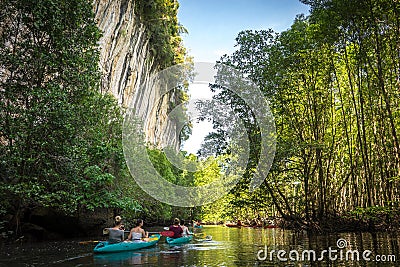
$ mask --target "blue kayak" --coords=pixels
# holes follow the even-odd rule
[[[178,238],[174,238],[168,237],[166,238],[166,242],[169,244],[182,244],[190,242],[193,238],[193,236],[191,235],[187,236],[186,236]]]
[[[108,241],[102,242],[100,242],[94,249],[94,253],[110,253],[114,252],[131,251],[140,249],[150,247],[158,243],[159,239],[160,239],[161,235],[157,234],[154,235],[150,236],[150,241],[146,242],[132,242],[130,241],[122,242],[111,244],[110,245]]]

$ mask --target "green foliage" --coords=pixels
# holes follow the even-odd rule
[[[79,211],[100,208],[111,208],[119,211],[127,218],[145,217],[154,220],[161,219],[168,220],[175,214],[189,216],[185,209],[173,209],[152,199],[137,186],[127,169],[122,151],[122,132],[123,112],[112,95],[101,95],[98,89],[100,78],[98,66],[99,54],[97,46],[101,34],[94,19],[91,0],[44,0],[36,1],[13,0],[0,2],[0,75],[0,176],[1,216],[14,215],[16,221],[23,217],[25,212],[40,207],[46,207],[72,216]],[[168,1],[136,1],[142,22],[147,26],[154,55],[161,67],[183,62],[186,53],[181,44],[182,27],[177,23],[177,3]],[[149,150],[150,157],[154,160],[155,166],[167,180],[188,186],[193,180],[192,174],[184,174],[169,163],[161,151]],[[173,101],[183,101],[186,96],[184,90],[175,92]]]
[[[128,178],[122,152],[121,136],[122,122],[122,111],[113,96],[100,94],[98,88],[100,74],[98,68],[98,54],[97,45],[100,35],[94,19],[91,1],[82,0],[64,1],[51,0],[31,1],[13,0],[1,2],[0,61],[1,78],[0,83],[0,175],[1,179],[0,186],[1,203],[6,213],[15,215],[17,220],[22,216],[25,210],[40,207],[46,207],[68,214],[73,214],[82,208],[92,210],[99,207],[107,207],[127,209],[135,209],[140,208],[132,198],[124,199],[119,183],[125,182]]]
[[[133,212],[128,213],[124,210],[125,217],[131,219],[138,218],[142,218],[148,223],[170,223],[172,218],[177,217],[184,219],[194,219],[197,210],[190,208],[173,207],[167,204],[161,203],[150,196],[141,189],[132,178],[129,182],[124,185],[125,188],[124,192],[135,192],[134,197],[136,199],[140,209]],[[194,174],[190,172],[181,170],[172,164],[167,157],[164,151],[151,147],[147,147],[147,153],[149,158],[156,171],[166,180],[172,183],[183,186],[194,186]],[[194,160],[195,155],[188,155],[184,152],[181,152],[181,155],[184,160],[183,164],[185,165]],[[164,190],[161,186],[154,189],[159,191]]]
[[[379,221],[385,216],[394,214],[394,210],[393,209],[389,207],[378,206],[374,206],[372,207],[368,207],[364,208],[360,207],[357,207],[349,213],[350,217],[360,220],[372,220]]]
[[[250,178],[258,161],[260,136],[254,116],[237,96],[225,89],[216,87],[218,100],[230,105],[243,120],[250,142],[250,158],[244,178],[228,195],[214,203],[198,209],[174,208],[156,201],[141,190],[130,175],[124,162],[121,137],[123,111],[112,96],[99,94],[98,87],[100,78],[97,46],[100,34],[95,24],[91,1],[82,0],[42,0],[36,1],[10,0],[0,2],[0,136],[0,216],[13,215],[17,222],[25,211],[39,207],[47,207],[68,214],[87,209],[92,210],[100,207],[119,209],[126,218],[142,217],[148,221],[168,221],[173,217],[194,219],[201,212],[204,220],[211,221],[274,215],[311,221],[326,218],[333,214],[350,214],[352,218],[377,221],[382,217],[391,218],[398,211],[400,172],[400,149],[398,131],[400,124],[398,35],[399,2],[386,0],[374,1],[333,0],[329,1],[305,1],[313,7],[310,17],[298,16],[289,30],[278,34],[270,30],[240,32],[236,40],[238,49],[233,55],[224,57],[221,61],[240,70],[260,87],[274,112],[278,139],[275,161],[265,183],[256,192],[248,192]],[[153,55],[161,68],[184,62],[186,55],[179,35],[185,31],[177,22],[178,2],[162,0],[136,1],[136,12],[147,28]],[[207,143],[217,151],[217,156],[204,159],[208,167],[196,173],[181,170],[170,163],[164,152],[150,147],[147,151],[156,170],[167,180],[178,185],[191,186],[207,184],[221,177],[221,160],[231,155],[225,129],[227,124],[215,124],[216,132],[208,137]],[[175,95],[170,108],[187,98],[182,87]],[[184,165],[200,159],[182,152]],[[185,128],[181,138],[186,138],[191,129]],[[180,113],[175,120],[184,121]],[[0,230],[5,221],[0,220]]]
[[[99,166],[95,165],[84,168],[84,178],[82,182],[82,191],[80,191],[80,198],[77,199],[80,204],[90,210],[94,210],[94,208],[99,207],[103,205],[108,206],[112,199],[111,193],[106,189],[111,185],[115,178],[114,176],[108,173],[103,173]]]
[[[186,49],[183,45],[181,34],[188,33],[186,29],[178,22],[178,14],[179,4],[177,0],[137,0],[135,3],[135,12],[138,17],[140,22],[146,27],[146,34],[148,35],[150,47],[150,54],[154,57],[156,64],[156,68],[163,69],[174,65],[192,63],[192,58],[187,55]],[[187,100],[187,92],[188,84],[176,88],[172,94],[169,105],[169,110],[172,110],[175,106],[179,105]],[[190,125],[185,124],[181,130],[179,137],[180,141],[187,140],[191,132]],[[187,121],[186,114],[181,114],[175,118],[177,125],[181,125],[180,123]]]
[[[177,181],[178,175],[176,175],[178,171],[169,161],[166,156],[165,153],[160,150],[154,149],[148,149],[148,154],[151,161],[154,167],[161,176],[166,180],[172,183],[177,183]]]
[[[222,57],[221,62],[237,68],[259,86],[268,99],[275,117],[278,140],[275,160],[269,175],[261,189],[251,194],[247,192],[249,181],[247,177],[231,192],[235,197],[229,201],[235,214],[252,214],[254,209],[291,219],[296,218],[307,221],[321,220],[353,211],[361,216],[376,219],[385,214],[393,215],[400,199],[397,189],[399,185],[400,151],[398,132],[400,122],[398,82],[399,73],[398,40],[399,32],[398,22],[400,3],[392,0],[364,1],[338,0],[325,1],[303,1],[313,7],[310,17],[298,16],[289,30],[279,33],[268,30],[240,32],[236,40],[237,50],[230,56]],[[249,121],[246,125],[251,144],[250,163],[257,161],[257,129],[250,114],[235,95],[222,88],[216,96],[222,102],[232,106],[242,119]],[[209,142],[214,145],[219,153],[228,153],[223,124],[215,124],[216,132],[209,136]],[[250,174],[252,167],[251,163],[248,167]]]
[[[178,13],[179,3],[175,0],[140,0],[135,2],[135,10],[139,17],[141,22],[146,26],[149,36],[151,46],[151,50],[153,55],[162,68],[168,67],[173,65],[182,63],[185,61],[186,51],[182,44],[182,39],[179,35],[188,31],[183,26],[178,23],[177,15]]]

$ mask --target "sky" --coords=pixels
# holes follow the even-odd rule
[[[180,6],[178,16],[179,21],[190,33],[182,35],[183,39],[184,45],[188,50],[189,55],[193,57],[195,62],[214,62],[218,60],[225,54],[231,55],[235,50],[235,39],[240,31],[247,30],[251,30],[272,29],[278,33],[290,28],[297,14],[308,14],[309,7],[296,0],[179,0]],[[196,123],[196,118],[192,118],[192,136],[184,143],[183,150],[196,154],[204,138],[212,129],[212,124],[207,122]],[[189,87],[189,94],[192,98],[211,98],[212,95],[207,86],[203,84],[191,84]]]
[[[298,0],[179,0],[180,7],[179,8],[178,18],[180,22],[189,32],[189,34],[183,34],[184,43],[185,47],[189,49],[189,54],[193,56],[195,61],[202,62],[214,62],[220,58],[223,54],[231,54],[234,50],[235,39],[240,31],[249,29],[254,30],[267,29],[271,28],[276,31],[279,32],[289,29],[297,14],[308,14],[309,8]]]

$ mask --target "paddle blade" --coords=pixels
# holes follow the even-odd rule
[[[163,235],[161,236],[172,237],[174,236],[174,232],[170,231],[164,231],[159,234]]]

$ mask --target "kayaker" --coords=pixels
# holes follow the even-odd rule
[[[173,222],[173,226],[172,224],[169,228],[169,231],[172,231],[174,234],[175,235],[171,238],[178,238],[182,237],[183,230],[180,225],[180,220],[177,218],[175,218]]]
[[[114,227],[112,228],[108,228],[109,236],[109,240],[107,241],[111,244],[121,242],[124,240],[124,234],[122,218],[120,216],[116,216],[114,220]]]
[[[145,232],[144,229],[142,229],[144,223],[142,219],[137,219],[135,223],[135,224],[134,228],[131,229],[127,239],[128,241],[137,242],[146,242],[149,240],[148,237],[148,232]]]
[[[202,220],[197,220],[196,222],[195,220],[193,227],[196,228],[202,228],[201,221]]]
[[[185,222],[183,219],[182,222],[180,225],[183,231],[182,236],[185,236],[192,235],[194,234],[190,232],[187,226],[185,226]]]

